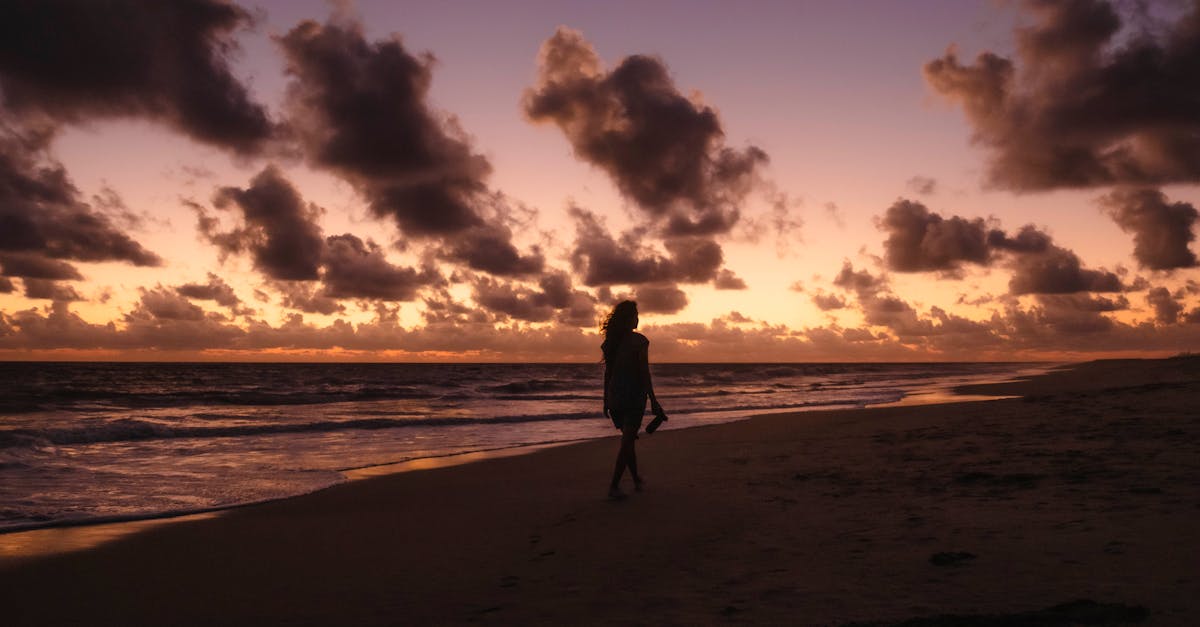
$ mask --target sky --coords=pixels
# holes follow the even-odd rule
[[[636,299],[654,362],[1072,360],[1122,356],[1155,357],[1200,350],[1200,285],[1195,242],[1200,186],[1200,0],[752,2],[177,2],[29,0],[0,6],[0,360],[598,361],[598,324],[618,300]]]

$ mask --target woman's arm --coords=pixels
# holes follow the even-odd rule
[[[652,410],[656,413],[661,410],[661,406],[657,400],[654,392],[648,360],[648,342],[642,349],[640,356],[640,367],[643,386],[646,391],[650,401]]]
[[[606,360],[604,374],[603,407],[603,414],[607,417],[609,417],[610,410],[609,403],[609,391],[611,376],[611,369],[610,365]]]

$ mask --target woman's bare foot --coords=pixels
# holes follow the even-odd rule
[[[618,488],[614,487],[609,490],[608,494],[608,498],[612,500],[620,500],[626,498],[626,494]]]

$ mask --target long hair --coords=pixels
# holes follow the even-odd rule
[[[617,304],[601,324],[601,331],[605,338],[601,346],[604,361],[609,361],[612,353],[624,337],[633,331],[638,312],[636,301],[625,300]]]

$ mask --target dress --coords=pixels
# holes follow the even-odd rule
[[[609,408],[627,424],[633,421],[639,427],[646,408],[648,396],[642,370],[648,349],[649,340],[638,332],[631,332],[620,340],[607,362],[609,370],[607,396]]]

